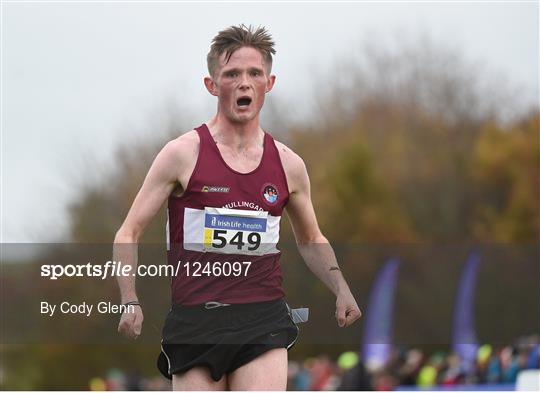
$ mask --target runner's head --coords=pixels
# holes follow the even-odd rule
[[[232,26],[222,31],[213,39],[210,51],[207,57],[208,68],[210,75],[203,80],[209,92],[213,95],[218,97],[218,109],[230,120],[234,122],[244,122],[254,119],[259,113],[264,101],[265,94],[271,90],[275,81],[275,76],[271,75],[272,55],[275,54],[274,43],[269,33],[262,27],[255,29],[250,26],[241,25],[239,26]]]
[[[262,55],[266,72],[270,76],[273,60],[272,55],[276,53],[272,37],[264,27],[259,27],[255,29],[251,26],[247,27],[243,24],[238,26],[232,26],[219,32],[213,39],[210,51],[207,56],[207,64],[209,73],[213,77],[223,63],[227,64],[233,53],[243,47],[250,47],[256,49]]]

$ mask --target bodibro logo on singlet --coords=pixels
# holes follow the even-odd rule
[[[277,188],[274,184],[270,183],[265,183],[263,186],[261,191],[265,201],[269,204],[272,205],[276,204],[279,198]]]
[[[227,193],[230,191],[230,187],[216,186],[210,186],[204,185],[201,190],[203,192],[210,192]]]

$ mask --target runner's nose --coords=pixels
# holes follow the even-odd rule
[[[249,88],[249,81],[246,73],[242,73],[241,75],[240,84],[240,89],[244,90]]]

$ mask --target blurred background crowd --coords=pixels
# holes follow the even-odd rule
[[[367,390],[385,391],[403,389],[444,387],[449,388],[464,385],[474,390],[475,385],[488,384],[492,387],[499,384],[501,388],[514,389],[518,373],[523,370],[540,369],[540,335],[519,337],[512,345],[496,346],[485,344],[480,346],[477,352],[475,368],[468,370],[462,365],[460,357],[455,353],[439,351],[429,354],[419,349],[394,348],[391,358],[385,365],[375,370],[368,370],[357,352],[351,351],[343,352],[335,360],[326,355],[310,357],[302,361],[290,359],[288,367],[288,390],[298,391]],[[118,369],[110,369],[106,375],[91,378],[88,388],[92,390],[170,390],[170,382],[161,376],[144,377],[134,372],[124,372]]]

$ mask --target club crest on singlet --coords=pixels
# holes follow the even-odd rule
[[[273,205],[277,203],[279,197],[278,195],[277,188],[274,184],[270,183],[265,183],[267,184],[264,184],[261,191],[263,196],[265,200],[268,204]]]

